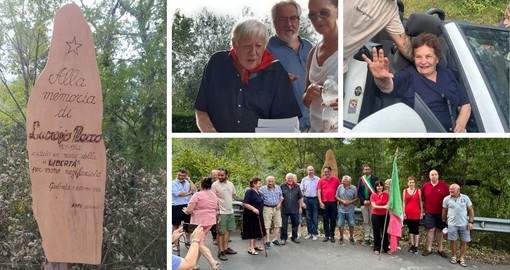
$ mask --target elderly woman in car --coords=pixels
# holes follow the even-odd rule
[[[205,67],[198,95],[195,102],[197,125],[202,132],[254,132],[259,118],[268,119],[290,118],[295,116],[301,117],[300,109],[294,96],[293,90],[289,76],[284,68],[266,48],[269,36],[266,26],[258,19],[248,18],[237,23],[233,28],[231,42],[233,48],[229,51],[224,51],[213,54]]]
[[[389,68],[389,60],[385,57],[382,48],[378,53],[375,47],[373,50],[373,61],[363,54],[364,59],[368,64],[369,68],[374,76],[375,82],[382,92],[397,97],[402,97],[404,103],[412,107],[414,106],[414,95],[418,94],[424,101],[445,129],[450,132],[466,132],[466,125],[469,119],[471,111],[471,107],[467,98],[464,92],[454,75],[449,69],[438,66],[439,58],[442,54],[440,45],[436,36],[429,33],[422,33],[413,40],[412,45],[414,56],[414,64],[395,74],[390,73]],[[453,110],[449,106],[455,107]],[[452,112],[457,115],[451,115]]]

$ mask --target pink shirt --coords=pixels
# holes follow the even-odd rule
[[[326,180],[326,178],[321,178],[318,183],[317,188],[321,190],[321,199],[323,203],[326,202],[336,202],[335,196],[336,192],[337,189],[340,184],[340,182],[338,178],[334,176],[331,176],[329,180]]]
[[[210,226],[216,224],[216,216],[218,204],[218,200],[216,195],[210,190],[204,190],[194,194],[190,200],[190,203],[196,203],[195,207],[191,215],[190,224],[199,224],[203,226]]]

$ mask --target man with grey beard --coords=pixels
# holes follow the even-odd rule
[[[307,40],[300,37],[298,33],[300,22],[301,8],[299,4],[293,0],[283,0],[274,4],[272,8],[271,13],[276,35],[271,37],[268,43],[267,48],[281,63],[289,74],[289,78],[291,79],[295,97],[300,108],[302,116],[299,120],[301,132],[307,132],[310,127],[310,113],[308,108],[303,103],[302,98],[305,90],[306,76],[306,67],[307,57],[313,45]]]

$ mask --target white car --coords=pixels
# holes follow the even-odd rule
[[[509,29],[500,27],[457,21],[444,21],[444,12],[438,9],[432,9],[425,13],[413,13],[404,23],[408,35],[413,37],[422,32],[429,32],[437,35],[442,46],[443,56],[439,64],[445,66],[454,72],[459,82],[465,90],[471,104],[472,112],[467,127],[468,132],[480,132],[501,133],[510,131],[510,101],[509,70],[510,56],[509,52],[510,34]],[[375,84],[366,64],[358,55],[350,59],[348,72],[345,77],[344,88],[343,114],[344,118],[344,132],[446,132],[437,119],[417,95],[414,108],[409,107],[398,100],[382,93]],[[392,73],[402,70],[409,63],[398,52],[388,34],[381,32],[366,46],[364,53],[371,53],[371,47],[375,46],[382,47],[390,60]]]

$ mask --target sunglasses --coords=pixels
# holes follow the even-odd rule
[[[318,19],[319,17],[322,20],[329,18],[330,14],[330,10],[328,9],[321,9],[318,14],[315,12],[311,12],[308,14],[308,18],[312,21],[314,21]]]

